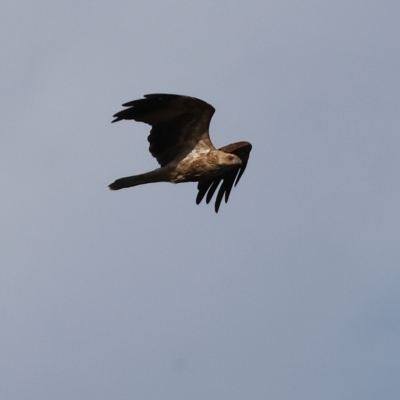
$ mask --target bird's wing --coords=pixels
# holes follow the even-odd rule
[[[232,188],[237,185],[246,168],[252,146],[249,142],[237,142],[220,148],[219,150],[224,152],[234,154],[240,158],[242,162],[241,165],[226,172],[212,179],[198,181],[198,193],[196,199],[196,204],[200,203],[206,194],[206,203],[209,203],[221,182],[222,182],[217,195],[215,203],[215,212],[218,212],[222,200],[225,196],[225,202],[227,202]]]
[[[135,100],[122,105],[128,108],[116,113],[112,122],[116,122],[122,120],[132,120],[143,122],[149,124],[152,128],[148,140],[150,144],[149,151],[157,160],[160,165],[164,166],[175,159],[182,159],[193,150],[200,141],[210,148],[214,148],[210,140],[208,131],[210,122],[215,110],[211,105],[199,99],[186,96],[167,94],[146,94],[143,99]]]

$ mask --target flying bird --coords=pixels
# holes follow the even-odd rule
[[[180,183],[185,182],[198,182],[196,204],[200,203],[205,196],[208,205],[219,186],[215,204],[215,212],[218,212],[222,199],[228,200],[232,187],[236,186],[245,170],[247,165],[252,145],[246,141],[238,142],[216,149],[209,138],[209,127],[211,119],[215,111],[214,107],[204,101],[192,97],[170,94],[150,94],[141,99],[129,102],[122,105],[127,108],[115,114],[113,122],[124,120],[133,120],[149,124],[152,128],[148,137],[150,154],[159,162],[160,168],[146,173],[122,178],[109,185],[110,190],[116,190],[149,183],[162,182]]]

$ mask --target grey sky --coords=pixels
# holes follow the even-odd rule
[[[2,239],[0,282],[0,399],[97,399],[284,399],[309,400],[400,399],[400,160],[400,27],[400,3],[396,1],[340,1],[204,1],[200,2],[168,1],[63,2],[27,1],[5,2],[0,6],[2,147],[0,160]],[[195,206],[196,185],[154,184],[111,193],[106,186],[120,177],[155,169],[156,163],[147,150],[147,125],[130,122],[109,123],[122,103],[155,92],[186,94],[204,99],[217,109],[211,125],[211,136],[216,147],[246,139],[254,145],[247,171],[217,216],[210,205]]]

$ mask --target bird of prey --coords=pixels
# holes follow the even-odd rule
[[[134,120],[149,124],[152,128],[148,137],[150,154],[160,163],[160,168],[143,174],[121,178],[108,186],[112,190],[117,190],[143,184],[158,182],[198,182],[197,205],[205,197],[208,204],[221,183],[215,203],[215,212],[218,212],[222,199],[227,203],[232,187],[238,183],[247,165],[252,145],[247,142],[238,142],[216,149],[211,142],[209,135],[209,127],[211,119],[215,111],[214,107],[204,101],[192,97],[170,94],[150,94],[141,99],[122,104],[127,108],[115,114],[113,122],[124,120]]]

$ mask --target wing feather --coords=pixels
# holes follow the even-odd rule
[[[152,129],[148,137],[150,153],[154,156],[162,167],[175,159],[182,158],[194,149],[201,139],[209,147],[213,148],[208,131],[210,122],[215,110],[211,105],[199,99],[187,96],[167,94],[150,94],[141,99],[122,104],[128,108],[116,113],[112,122],[116,122],[122,120],[133,120],[145,123],[151,125]]]
[[[196,204],[200,204],[205,195],[207,205],[211,200],[221,182],[222,182],[217,195],[215,203],[215,212],[219,212],[220,204],[225,196],[225,203],[228,201],[232,188],[237,185],[247,166],[248,161],[252,146],[249,142],[238,142],[223,147],[218,150],[237,155],[242,160],[242,165],[212,179],[202,180],[198,183],[198,193],[196,199]]]

